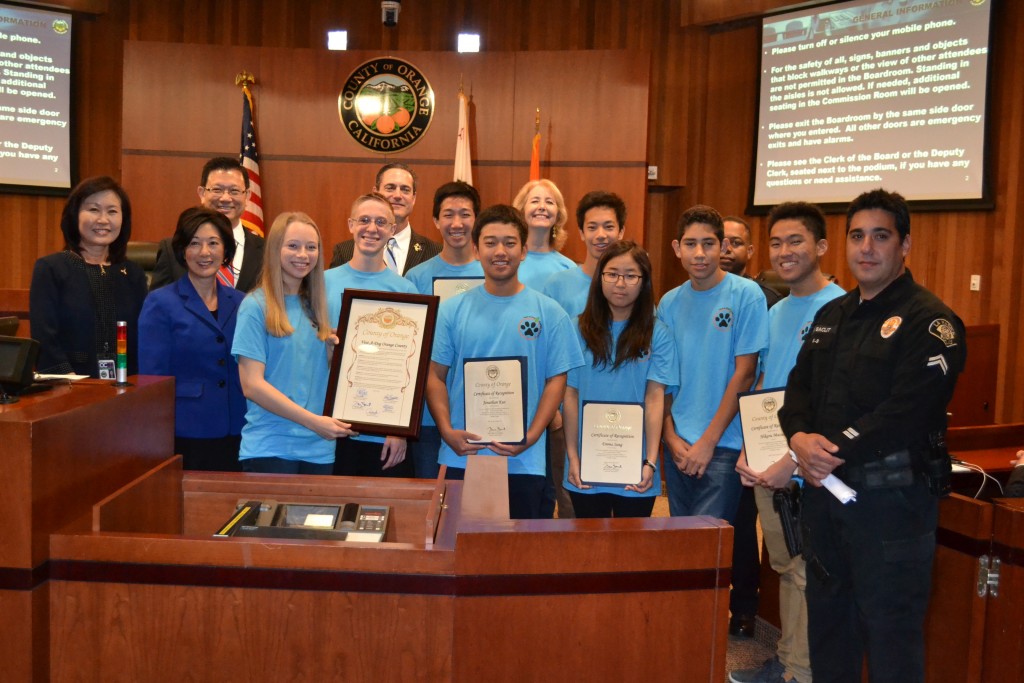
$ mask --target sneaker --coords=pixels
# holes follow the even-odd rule
[[[784,679],[785,667],[782,665],[777,656],[767,660],[760,668],[734,671],[729,673],[729,679],[730,683],[783,683]]]

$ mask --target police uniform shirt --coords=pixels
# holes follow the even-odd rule
[[[870,462],[902,448],[919,453],[927,446],[927,434],[945,428],[945,409],[966,359],[965,333],[962,321],[939,299],[915,282],[908,270],[874,298],[863,302],[857,289],[821,307],[788,381],[785,406],[780,410],[780,421],[788,438],[799,432],[820,433],[840,448],[835,455],[851,464]]]

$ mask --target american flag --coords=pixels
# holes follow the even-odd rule
[[[247,84],[243,84],[243,114],[241,140],[240,162],[247,171],[250,183],[250,195],[241,218],[242,225],[262,238],[264,231],[263,206],[256,131],[253,112],[254,108],[252,95]]]

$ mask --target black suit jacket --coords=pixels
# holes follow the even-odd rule
[[[410,249],[402,272],[403,276],[413,267],[428,260],[441,252],[441,245],[421,236],[410,228],[411,233],[410,242]],[[335,245],[330,264],[331,268],[337,267],[351,260],[355,243],[350,239]]]
[[[234,288],[244,292],[249,292],[257,285],[262,269],[265,240],[251,231],[247,231],[244,248],[242,265]],[[187,272],[187,268],[179,264],[174,256],[170,238],[166,238],[160,241],[155,265],[151,279],[150,292],[176,281]]]
[[[76,373],[98,378],[98,353],[95,328],[96,306],[86,271],[73,261],[78,258],[67,252],[58,252],[36,260],[31,282],[29,314],[32,338],[40,343],[37,370],[43,373]],[[115,320],[127,321],[128,343],[128,374],[138,374],[137,345],[137,322],[146,294],[146,276],[139,266],[128,260],[105,267],[107,275],[112,281]],[[115,339],[110,337],[108,353],[112,356],[116,352]]]

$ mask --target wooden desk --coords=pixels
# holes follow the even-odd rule
[[[0,665],[4,681],[49,680],[49,590],[46,581],[49,572],[50,534],[62,528],[88,529],[88,516],[93,504],[166,458],[173,450],[173,379],[149,377],[131,377],[132,387],[116,389],[109,382],[85,381],[22,398],[18,403],[0,406],[0,460],[3,464],[3,475],[0,479],[0,580]]]
[[[582,680],[676,680],[720,682],[724,679],[732,529],[722,521],[705,518],[517,521],[469,518],[465,482],[182,472],[175,458],[96,506],[92,531],[76,530],[53,535],[50,590],[52,680],[181,680],[512,681],[548,680],[557,670]],[[262,497],[295,502],[355,501],[392,505],[392,533],[384,544],[211,538],[211,534],[231,514],[237,500]],[[170,501],[165,513],[141,510],[153,500]],[[664,647],[665,634],[682,630],[687,635]],[[436,535],[429,529],[437,511]]]
[[[930,683],[992,683],[1020,680],[1024,665],[1024,558],[1024,499],[1005,499],[990,503],[977,501],[954,494],[941,502],[931,600],[925,628],[926,648],[926,680]],[[999,580],[996,595],[989,589],[979,592],[979,565],[989,566],[992,558],[1000,559]]]
[[[979,467],[1002,483],[1006,483],[1018,450],[1024,447],[1024,423],[952,428],[947,431],[947,443],[952,456]],[[982,476],[978,473],[954,473],[953,483],[955,492],[970,496],[974,495],[982,485]],[[980,498],[987,501],[999,496],[999,489],[989,482],[981,491]]]

